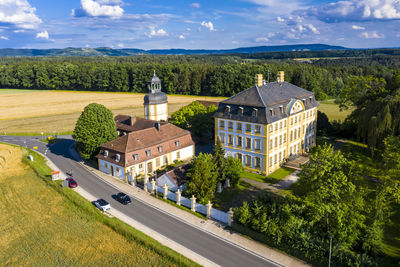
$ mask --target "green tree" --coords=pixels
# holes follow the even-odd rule
[[[222,146],[222,144],[219,138],[218,137],[214,146],[213,153],[213,160],[216,165],[216,173],[218,181],[222,183],[225,179],[226,171],[226,164],[225,151]]]
[[[390,136],[386,138],[385,138],[383,142],[384,142],[384,150],[382,154],[382,157],[387,169],[400,169],[400,137]]]
[[[355,244],[359,237],[361,226],[366,218],[362,213],[364,203],[362,198],[351,179],[357,177],[352,162],[346,159],[340,151],[334,152],[332,145],[317,146],[315,150],[311,155],[309,163],[305,164],[301,172],[298,185],[300,194],[312,205],[313,220],[325,228],[326,232],[344,244],[351,246]]]
[[[91,103],[85,107],[83,111],[78,119],[74,130],[73,137],[77,142],[77,149],[82,156],[87,159],[92,158],[99,152],[99,148],[101,144],[111,141],[117,138],[117,131],[115,122],[113,116],[112,112],[104,106],[100,104],[95,103]]]
[[[187,183],[186,194],[193,195],[197,198],[199,203],[203,203],[204,204],[213,199],[213,196],[216,189],[217,179],[215,169],[215,164],[213,158],[211,154],[206,154],[200,153],[196,158],[192,159],[190,168],[188,172],[189,182]]]
[[[351,76],[347,85],[341,90],[338,101],[340,105],[340,107],[346,109],[354,105],[358,107],[366,103],[366,101],[373,101],[380,97],[384,95],[389,92],[385,89],[386,81],[382,78],[378,78],[371,75],[366,76]]]
[[[230,156],[226,158],[225,178],[230,180],[232,186],[235,186],[240,182],[241,176],[244,170],[242,162],[238,159]]]

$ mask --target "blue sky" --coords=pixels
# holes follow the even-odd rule
[[[266,45],[278,45],[308,43],[321,43],[344,46],[354,48],[389,47],[400,46],[400,0],[349,0],[345,1],[255,0],[197,0],[191,1],[179,0],[8,0],[0,0],[0,48],[45,48],[90,47],[132,48],[151,49],[179,48],[198,49],[218,49]]]

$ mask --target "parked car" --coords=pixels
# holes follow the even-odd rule
[[[99,210],[103,211],[103,212],[111,209],[111,207],[109,203],[107,201],[103,199],[99,199],[93,202],[93,203]]]
[[[73,178],[70,177],[65,179],[68,181],[68,186],[71,188],[75,188],[79,185],[78,184]]]
[[[123,204],[123,205],[127,205],[127,204],[131,203],[131,198],[127,195],[124,193],[121,192],[116,195],[116,200]]]

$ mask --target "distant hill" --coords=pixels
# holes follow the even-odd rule
[[[201,49],[197,50],[187,49],[158,49],[146,50],[130,48],[122,49],[114,49],[106,47],[92,48],[70,48],[72,47],[61,49],[11,49],[13,48],[0,49],[0,57],[15,56],[25,57],[28,56],[126,56],[147,54],[154,55],[189,55],[212,54],[248,54],[264,52],[279,52],[302,51],[319,51],[342,50],[346,50],[349,49],[341,46],[333,46],[322,44],[299,44],[297,45],[267,46],[245,47],[233,49],[211,50]]]

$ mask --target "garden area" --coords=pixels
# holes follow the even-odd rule
[[[267,176],[247,171],[245,171],[241,174],[242,178],[246,178],[257,181],[265,183],[273,184],[277,183],[287,176],[294,172],[295,170],[291,168],[285,167],[284,166]]]

